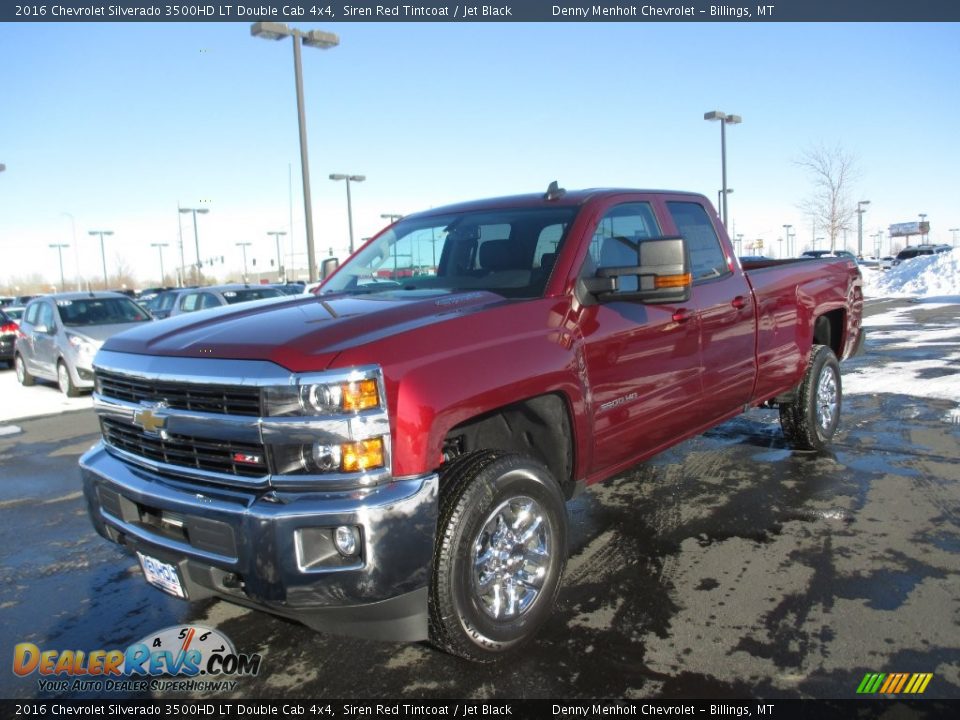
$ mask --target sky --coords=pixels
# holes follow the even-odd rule
[[[721,185],[720,126],[702,119],[708,110],[739,114],[744,122],[727,128],[727,163],[731,232],[765,240],[767,254],[779,256],[784,223],[794,225],[798,253],[815,237],[799,206],[814,188],[796,159],[815,144],[841,148],[858,159],[850,200],[871,200],[863,219],[866,250],[874,233],[926,213],[932,242],[951,243],[949,228],[960,228],[960,101],[956,73],[960,65],[960,24],[698,23],[304,23],[297,27],[337,32],[341,45],[327,51],[303,48],[303,69],[317,256],[345,256],[349,240],[345,184],[328,180],[329,173],[363,174],[367,181],[350,185],[356,242],[384,227],[383,213],[405,214],[457,201],[544,190],[552,179],[569,189],[605,186],[696,190],[715,202]],[[305,264],[305,233],[291,40],[253,39],[247,22],[227,23],[0,23],[0,210],[0,286],[36,272],[59,283],[57,252],[49,244],[68,243],[64,256],[66,282],[102,276],[99,240],[89,230],[113,230],[105,242],[108,273],[127,266],[143,287],[159,281],[160,242],[166,271],[179,264],[179,232],[187,264],[196,260],[192,217],[177,213],[178,206],[208,208],[196,221],[201,258],[218,258],[212,272],[221,276],[242,268],[241,241],[262,269],[277,255],[271,231],[283,231],[283,264]],[[846,241],[855,250],[856,230]]]

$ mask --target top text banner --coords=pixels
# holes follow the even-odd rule
[[[272,0],[236,4],[218,3],[170,3],[141,0],[62,0],[55,2],[4,3],[0,10],[0,21],[53,22],[168,22],[172,21],[215,22],[299,21],[304,22],[697,22],[923,22],[960,21],[960,3],[955,0],[772,0],[767,4],[721,0],[682,2],[653,1],[644,3],[617,2],[581,3],[552,0],[522,0],[491,2],[446,2],[435,0],[414,0],[410,3],[378,2],[355,0],[349,3],[295,2]]]

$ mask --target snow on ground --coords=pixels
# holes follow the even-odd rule
[[[885,271],[871,267],[863,268],[864,286],[864,295],[868,298],[960,296],[960,248],[952,251],[928,256],[922,256],[904,261],[892,269]]]
[[[59,390],[55,384],[48,384],[38,380],[34,387],[22,387],[17,381],[15,373],[12,369],[0,369],[0,434],[12,434],[7,423],[12,420],[38,416],[58,414],[63,412],[93,407],[89,393],[76,398],[66,398]]]

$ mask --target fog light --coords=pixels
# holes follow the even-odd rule
[[[359,533],[357,527],[339,526],[334,530],[334,542],[338,552],[345,556],[352,556],[357,554],[359,547]]]

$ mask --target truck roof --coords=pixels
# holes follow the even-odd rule
[[[485,210],[490,209],[556,206],[577,206],[600,197],[627,194],[658,194],[681,195],[702,198],[701,194],[692,192],[658,189],[613,188],[590,188],[588,189],[562,191],[560,195],[548,200],[544,193],[531,193],[497,197],[451,204],[412,214],[406,217],[423,217],[457,212]]]

